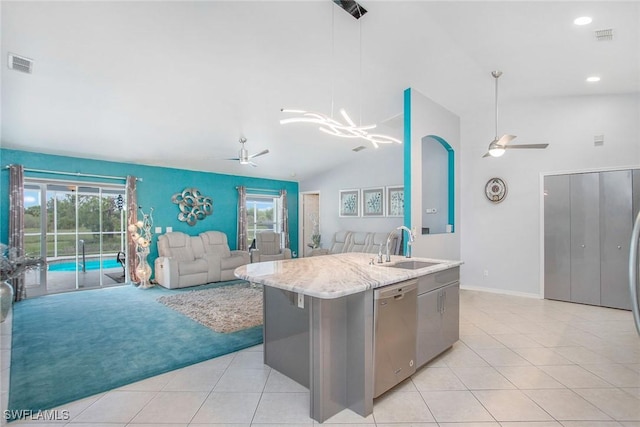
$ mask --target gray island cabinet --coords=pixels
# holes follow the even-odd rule
[[[236,277],[264,286],[264,363],[310,389],[310,416],[321,423],[347,407],[365,418],[372,413],[376,377],[385,378],[384,391],[390,387],[389,376],[398,375],[398,381],[448,348],[458,339],[459,319],[458,315],[459,261],[412,258],[409,263],[405,257],[393,256],[390,263],[377,263],[371,254],[359,253],[340,254],[248,264],[235,270]],[[378,296],[383,287],[389,304],[378,301]],[[393,302],[398,302],[395,311],[390,310]],[[389,306],[384,318],[379,315]],[[404,299],[414,298],[414,305]],[[381,393],[376,386],[375,397]],[[383,374],[375,370],[387,369]],[[399,293],[390,296],[389,291]]]

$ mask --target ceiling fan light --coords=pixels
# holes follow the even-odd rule
[[[502,156],[505,152],[506,150],[503,148],[494,148],[489,150],[489,154],[493,157],[498,157]]]
[[[581,16],[583,17],[579,17],[574,20],[574,24],[580,26],[587,25],[591,23],[592,22],[592,18],[587,16]]]
[[[586,81],[591,83],[598,82],[602,79],[598,76],[591,76],[587,78]]]

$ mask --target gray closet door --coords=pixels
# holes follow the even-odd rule
[[[599,173],[571,174],[570,183],[571,188],[570,195],[571,221],[571,301],[595,305],[600,305],[600,241],[599,224],[600,220],[599,207]]]
[[[570,175],[558,175],[554,176],[545,176],[544,181],[544,298],[570,301],[570,266],[570,246],[571,242],[570,235]]]
[[[632,232],[632,172],[629,170],[602,172],[600,176],[600,207],[601,211],[600,222],[601,264],[601,305],[614,308],[631,309],[628,281],[629,240]]]

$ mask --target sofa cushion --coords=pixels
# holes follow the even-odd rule
[[[332,245],[330,249],[330,253],[334,253],[332,254],[347,252],[347,246],[349,242],[352,233],[349,231],[339,231],[334,234]]]
[[[348,243],[347,252],[366,252],[366,250],[370,245],[371,233],[363,232],[353,232]]]
[[[244,257],[240,256],[229,256],[231,257],[221,259],[221,269],[223,270],[234,269],[240,266],[247,264],[248,260]]]
[[[178,268],[180,276],[188,275],[193,274],[206,273],[209,268],[207,261],[201,258],[193,261],[184,261],[178,262]]]
[[[230,250],[227,241],[227,237],[224,233],[216,231],[208,231],[200,234],[200,236],[202,239],[205,253],[217,254],[224,258],[231,256]]]
[[[191,245],[191,237],[181,232],[170,232],[158,237],[158,248],[160,256],[171,257],[179,261],[193,261],[195,258]]]

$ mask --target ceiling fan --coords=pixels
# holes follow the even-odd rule
[[[249,155],[248,150],[246,149],[244,144],[246,143],[247,139],[242,136],[239,140],[241,147],[237,158],[230,158],[226,160],[237,160],[242,165],[246,165],[248,164],[254,167],[258,165],[251,161],[253,158],[269,153],[269,150],[267,149],[255,154]]]
[[[532,144],[509,145],[510,142],[517,137],[514,135],[505,134],[498,138],[498,78],[502,75],[502,71],[494,71],[490,74],[495,78],[495,138],[489,145],[488,152],[483,155],[484,158],[490,156],[495,157],[499,157],[503,155],[506,149],[544,149],[549,145],[548,143]]]

